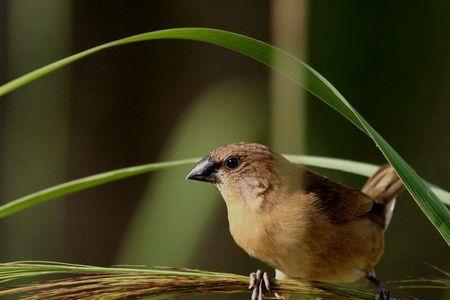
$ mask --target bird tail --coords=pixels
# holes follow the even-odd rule
[[[395,171],[390,165],[387,164],[380,167],[377,172],[368,179],[361,191],[374,199],[375,203],[373,207],[375,213],[384,219],[384,226],[386,229],[391,220],[396,201],[396,197],[403,189],[403,185]]]

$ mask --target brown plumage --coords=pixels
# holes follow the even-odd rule
[[[293,164],[283,157],[263,145],[251,143],[237,143],[215,149],[192,170],[187,178],[211,182],[217,187],[226,202],[230,231],[237,244],[251,256],[257,258],[276,269],[278,277],[296,278],[335,283],[351,282],[363,277],[375,280],[373,270],[383,253],[384,243],[384,231],[390,220],[395,196],[400,192],[402,185],[391,166],[384,166],[369,179],[361,191],[347,186]]]

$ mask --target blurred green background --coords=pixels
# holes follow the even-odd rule
[[[188,41],[156,41],[124,46],[97,54],[31,84],[1,99],[0,108],[0,202],[5,203],[22,195],[71,179],[130,165],[203,155],[217,146],[237,141],[255,141],[271,145],[278,152],[330,156],[382,164],[384,160],[370,140],[328,107],[287,80],[244,56],[216,47]],[[272,43],[308,62],[334,84],[424,178],[449,190],[450,166],[449,112],[450,106],[450,3],[444,1],[418,2],[302,1],[289,0],[257,1],[136,1],[0,0],[0,83],[5,82],[45,64],[101,43],[138,33],[172,27],[211,27],[238,32]],[[44,204],[0,221],[0,260],[50,260],[99,265],[136,264],[182,266],[246,274],[258,267],[268,268],[250,258],[234,244],[228,232],[225,205],[212,186],[183,180],[189,168],[181,167],[110,184]],[[398,201],[395,216],[387,234],[386,252],[376,272],[385,281],[437,275],[429,264],[448,270],[450,255],[445,243],[406,192]],[[363,178],[335,172],[325,173],[357,187],[363,183]],[[450,299],[439,291],[407,291],[421,299]],[[247,295],[215,298],[247,299]]]

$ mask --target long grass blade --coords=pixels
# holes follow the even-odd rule
[[[125,44],[158,39],[184,39],[205,42],[224,47],[248,56],[274,69],[292,80],[325,102],[341,114],[372,139],[385,157],[395,169],[405,185],[407,189],[421,209],[450,246],[450,215],[449,211],[419,176],[381,136],[368,123],[350,104],[338,91],[335,87],[320,74],[308,65],[282,50],[261,41],[245,36],[230,32],[206,28],[177,28],[151,32],[132,36],[95,47],[58,61],[20,77],[0,87],[0,96],[12,91],[36,79],[84,57],[102,50]],[[278,62],[274,63],[275,54]]]
[[[118,169],[74,180],[53,186],[22,197],[0,206],[0,219],[38,204],[100,185],[151,172],[179,166],[188,165],[196,163],[201,158],[190,158],[181,160],[154,163]],[[313,156],[285,155],[290,160],[295,163],[313,167],[336,170],[363,176],[370,177],[378,168],[378,166],[367,163],[334,158]],[[450,193],[433,185],[432,190],[440,196],[440,200],[450,206]]]
[[[2,218],[43,202],[90,188],[107,183],[150,172],[180,165],[191,164],[197,161],[196,159],[186,159],[183,160],[155,163],[130,167],[110,171],[82,178],[56,185],[36,192],[17,199],[0,206],[0,218]]]

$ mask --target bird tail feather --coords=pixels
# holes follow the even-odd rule
[[[396,197],[403,189],[403,185],[400,179],[393,168],[387,164],[380,167],[376,173],[369,178],[363,187],[361,191],[374,199],[376,207],[381,207],[380,214],[384,219],[385,227],[386,229],[389,224],[391,220],[396,201]]]

